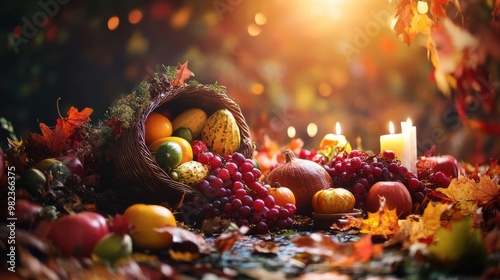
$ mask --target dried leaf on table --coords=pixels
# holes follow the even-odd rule
[[[244,226],[234,230],[230,230],[228,231],[223,233],[216,238],[215,243],[216,248],[219,253],[222,253],[226,251],[231,250],[235,242],[243,236],[248,232],[249,228],[245,226]]]
[[[398,223],[399,219],[395,209],[389,210],[385,202],[385,198],[381,196],[380,201],[380,208],[376,213],[372,213],[368,212],[368,219],[356,218],[362,220],[359,232],[372,235],[378,235],[382,236],[387,239],[387,238],[395,233],[399,229],[399,225]]]
[[[156,231],[161,232],[168,232],[172,237],[172,244],[169,249],[169,252],[172,259],[179,261],[184,261],[189,262],[197,259],[203,255],[211,253],[213,251],[213,247],[205,241],[204,237],[200,234],[196,234],[186,229],[180,227],[170,226],[164,226],[166,227],[157,228]]]
[[[342,243],[335,241],[329,236],[319,232],[315,232],[307,236],[303,235],[293,238],[292,241],[298,248],[298,251],[304,253],[315,256],[321,256],[326,257],[333,261],[339,261],[343,260],[353,253],[353,246],[346,243]]]
[[[254,253],[267,254],[276,254],[280,252],[281,251],[281,247],[276,244],[275,242],[271,241],[260,240],[260,241],[254,243],[253,246],[253,251]]]
[[[401,243],[403,248],[408,248],[413,244],[420,242],[429,243],[433,238],[438,229],[441,228],[441,217],[448,207],[448,204],[436,203],[428,203],[422,216],[410,215],[400,225],[399,229],[390,240],[388,240],[383,246],[390,246]]]

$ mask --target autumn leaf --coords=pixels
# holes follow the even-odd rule
[[[109,127],[111,130],[111,135],[114,136],[118,136],[121,134],[122,130],[122,126],[123,122],[118,120],[114,117],[111,118],[111,119],[104,121],[103,125]]]
[[[434,0],[430,1],[430,12],[434,19],[437,19],[441,17],[445,17],[446,15],[446,7],[444,7],[448,4],[449,0]]]
[[[172,237],[172,244],[169,249],[169,253],[171,258],[177,261],[182,261],[189,262],[197,259],[203,255],[211,253],[213,251],[213,247],[208,244],[205,240],[202,235],[196,234],[192,232],[187,229],[181,227],[171,226],[164,226],[166,227],[157,228],[156,231],[159,232],[165,232],[169,233]]]
[[[219,253],[222,253],[226,251],[231,250],[234,244],[237,240],[243,236],[248,232],[249,228],[245,226],[244,226],[234,230],[230,230],[223,233],[216,238],[215,243],[216,248]]]
[[[493,179],[488,175],[481,175],[479,182],[462,176],[460,178],[452,180],[448,188],[438,188],[435,190],[444,194],[456,203],[460,203],[461,207],[460,208],[463,214],[471,214],[475,212],[478,203],[484,203],[497,198],[500,194],[500,187],[497,180]]]
[[[187,61],[183,64],[178,63],[178,67],[177,74],[174,81],[173,80],[172,84],[175,88],[176,86],[180,86],[188,79],[192,76],[194,76],[194,73],[189,70],[188,67],[188,63]]]
[[[267,254],[275,254],[279,253],[281,249],[275,242],[271,241],[259,240],[261,241],[256,242],[253,247],[253,251],[254,253]]]
[[[428,248],[432,258],[436,259],[439,266],[443,266],[449,269],[470,272],[474,270],[481,271],[486,263],[487,256],[487,252],[481,231],[478,229],[472,229],[472,219],[465,217],[457,221],[452,222],[451,229],[441,227],[436,233],[435,238],[436,242],[431,244]]]
[[[365,262],[371,260],[372,257],[375,256],[382,254],[383,250],[383,246],[379,244],[373,244],[371,240],[372,236],[370,235],[365,235],[358,241],[353,243],[355,253],[354,254],[356,260],[358,261]]]
[[[408,45],[410,45],[419,33],[428,34],[430,33],[430,28],[433,23],[431,19],[425,14],[420,14],[417,10],[417,1],[408,0],[404,0],[399,3],[398,8],[395,15],[396,21],[394,27],[395,35]]]
[[[485,174],[492,176],[499,176],[500,174],[500,166],[498,163],[498,159],[491,159],[490,162],[490,164],[486,173]]]
[[[362,220],[360,231],[362,233],[374,235],[380,235],[387,239],[389,236],[394,234],[399,228],[398,223],[399,219],[395,209],[390,210],[385,203],[385,198],[381,197],[380,209],[376,213],[372,213],[368,212],[368,218]],[[357,219],[362,219],[361,217]]]
[[[57,126],[53,129],[50,129],[45,123],[40,123],[41,135],[37,133],[31,133],[30,138],[35,142],[35,146],[44,146],[50,150],[54,154],[59,154],[66,148],[68,144],[68,140],[64,131],[61,126]]]
[[[497,180],[492,179],[489,175],[484,175],[480,177],[480,181],[476,183],[473,187],[473,199],[480,202],[484,203],[495,199],[499,197],[500,193],[500,186]]]
[[[67,113],[67,117],[62,118],[62,117],[57,118],[56,127],[60,127],[64,132],[66,137],[72,137],[76,129],[85,125],[90,121],[90,116],[94,110],[90,108],[85,108],[81,111],[74,107],[70,107]]]
[[[320,256],[329,258],[331,262],[337,262],[344,261],[350,255],[352,255],[353,251],[352,245],[338,242],[334,240],[329,236],[319,232],[315,232],[309,235],[301,235],[293,238],[292,241],[297,247],[299,252],[304,253],[315,256]]]
[[[418,242],[427,243],[432,240],[438,229],[441,228],[441,215],[445,212],[449,205],[441,203],[428,203],[422,215],[423,216],[415,215],[410,215],[401,223],[399,228],[392,238],[385,243],[384,246],[392,246],[401,243],[403,248],[408,248],[412,245]]]

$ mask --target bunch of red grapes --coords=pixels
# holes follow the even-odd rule
[[[324,168],[326,169],[333,180],[335,187],[342,187],[352,192],[356,200],[355,208],[365,210],[366,197],[368,192],[372,185],[380,181],[399,181],[405,185],[411,195],[413,204],[421,203],[426,195],[430,190],[423,182],[419,180],[417,174],[412,173],[395,158],[394,152],[388,150],[376,155],[370,155],[365,152],[358,150],[353,150],[350,152],[344,152],[337,155],[329,161],[322,163]],[[314,152],[301,152],[303,155],[312,160],[316,158]]]
[[[208,166],[210,170],[210,175],[197,185],[198,190],[203,194],[205,199],[196,197],[191,204],[198,206],[200,215],[206,217],[214,217],[218,216],[234,220],[238,226],[248,226],[256,233],[264,233],[274,229],[284,229],[289,228],[293,225],[296,208],[295,204],[287,204],[283,206],[276,205],[274,197],[268,193],[267,187],[259,181],[262,174],[260,170],[254,166],[254,162],[238,152],[222,157],[207,150],[205,144],[201,141],[194,141],[192,145],[194,154],[197,161]]]

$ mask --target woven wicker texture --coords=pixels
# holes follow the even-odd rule
[[[209,116],[219,109],[228,109],[234,116],[240,129],[241,139],[239,151],[248,158],[252,157],[253,145],[250,138],[249,129],[238,105],[227,95],[224,86],[216,92],[206,85],[186,86],[170,88],[171,90],[160,94],[153,99],[148,107],[143,113],[137,125],[125,131],[118,141],[110,149],[111,160],[107,164],[107,173],[102,178],[130,202],[153,203],[168,202],[172,207],[179,203],[184,193],[187,199],[197,195],[202,196],[199,192],[191,187],[173,180],[169,177],[167,173],[158,166],[148,149],[144,139],[144,127],[146,118],[152,111],[165,108],[171,110],[175,114],[190,108],[199,108],[205,111]]]

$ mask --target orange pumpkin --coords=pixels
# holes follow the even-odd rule
[[[353,194],[349,191],[343,188],[328,188],[316,192],[312,199],[312,205],[315,213],[332,214],[346,213],[353,212],[355,203],[355,198]]]
[[[276,182],[273,187],[269,187],[268,190],[268,194],[275,198],[275,204],[280,206],[284,206],[288,203],[290,203],[296,205],[296,201],[294,193],[288,188],[284,186],[282,186],[277,182]]]

